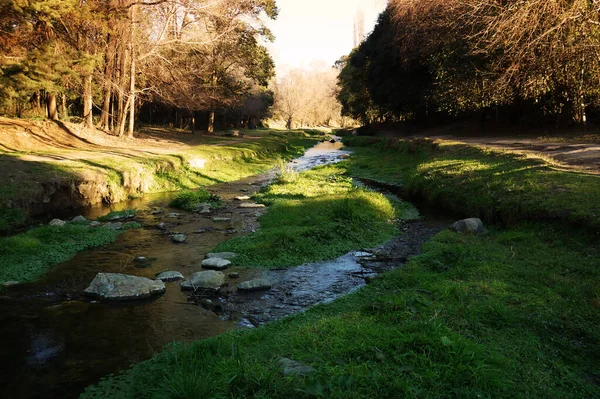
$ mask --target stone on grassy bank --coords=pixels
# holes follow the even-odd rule
[[[203,266],[201,267],[208,269],[221,270],[225,269],[231,265],[230,261],[225,259],[214,257],[203,260],[201,264]]]
[[[460,220],[452,224],[450,227],[453,231],[460,233],[464,233],[481,234],[485,233],[485,229],[482,221],[478,218],[469,218]]]
[[[207,260],[209,258],[214,258],[229,259],[233,258],[238,255],[237,254],[232,252],[221,252],[217,253],[208,253],[206,256]]]
[[[117,273],[98,273],[90,285],[85,289],[84,294],[110,300],[132,300],[148,298],[154,295],[160,294],[165,292],[165,286],[162,281],[152,280],[147,278],[128,275]]]
[[[72,222],[80,223],[85,222],[87,222],[87,219],[81,215],[77,215],[79,216],[75,216],[72,220]]]
[[[181,285],[181,289],[201,289],[218,290],[223,283],[224,285],[225,275],[218,271],[210,270],[192,273]]]
[[[65,225],[66,223],[66,222],[60,219],[52,219],[49,224],[50,226],[61,227]]]

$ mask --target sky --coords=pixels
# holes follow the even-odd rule
[[[353,31],[354,21],[359,9],[363,11],[364,17],[365,33],[368,34],[373,28],[379,14],[386,6],[386,0],[277,0],[279,15],[276,21],[269,21],[268,26],[273,32],[276,38],[275,42],[267,45],[279,71],[297,67],[309,68],[327,66],[332,66],[340,57],[349,53],[353,47]]]

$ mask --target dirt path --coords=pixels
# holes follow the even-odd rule
[[[461,137],[449,135],[434,136],[428,136],[428,138],[451,142],[455,142],[495,149],[527,154],[533,157],[539,157],[551,160],[555,167],[568,170],[600,175],[600,141],[596,142],[579,142],[572,140],[552,140],[528,138],[510,137]]]
[[[218,136],[211,136],[199,134],[193,135],[189,132],[167,128],[150,127],[139,130],[134,138],[119,137],[93,129],[85,129],[81,125],[61,122],[23,120],[4,118],[0,117],[0,150],[9,153],[21,153],[21,159],[28,161],[53,162],[99,159],[107,156],[128,158],[132,156],[141,157],[148,155],[162,155],[169,154],[203,144],[220,145],[227,145],[254,140],[258,138],[249,136],[230,138],[225,142],[219,142]]]

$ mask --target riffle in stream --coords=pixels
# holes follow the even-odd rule
[[[205,256],[216,244],[237,236],[255,231],[258,227],[257,218],[263,209],[243,209],[232,199],[243,194],[251,195],[275,179],[275,171],[234,182],[214,185],[208,190],[224,199],[227,205],[207,215],[178,211],[167,206],[174,193],[147,196],[141,199],[113,205],[110,210],[137,208],[137,219],[145,228],[123,232],[114,244],[81,252],[72,259],[55,267],[37,282],[11,287],[0,294],[0,332],[3,342],[0,348],[0,398],[76,398],[85,387],[98,381],[102,376],[122,370],[134,363],[148,359],[168,343],[206,338],[237,328],[250,328],[301,311],[314,304],[330,301],[365,284],[365,277],[398,265],[398,258],[385,262],[370,262],[366,253],[350,253],[332,261],[305,265],[287,269],[262,270],[231,267],[224,273],[237,272],[241,276],[236,279],[226,278],[226,285],[221,295],[212,298],[210,306],[198,306],[190,294],[181,290],[179,282],[168,283],[165,294],[153,299],[119,303],[90,300],[80,295],[98,272],[121,273],[152,278],[160,271],[175,270],[186,276],[202,270],[201,263]],[[289,165],[296,170],[304,170],[317,166],[340,161],[344,153],[341,143],[324,142],[318,145]],[[274,283],[270,291],[244,294],[236,292],[234,288],[238,282],[265,276]],[[166,233],[154,227],[164,221],[170,233],[179,232],[189,237],[185,244],[173,244]],[[82,214],[89,219],[108,213],[108,207],[94,207],[62,217]],[[132,260],[140,255],[154,260],[149,267],[139,268]],[[215,216],[230,218],[228,222],[213,222]]]

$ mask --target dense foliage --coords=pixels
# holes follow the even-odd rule
[[[155,1],[111,0],[107,1],[49,0],[8,0],[0,2],[0,115],[46,117],[56,120],[78,115],[88,127],[94,125],[123,134],[127,131],[131,135],[143,104],[153,104],[142,109],[143,121],[175,123],[181,127],[184,121],[194,127],[196,114],[202,112],[208,131],[212,131],[215,120],[227,110],[235,110],[232,116],[238,124],[242,119],[248,120],[265,111],[272,101],[266,87],[274,72],[274,63],[260,40],[272,40],[272,35],[261,21],[278,16],[274,0],[190,1],[161,0]],[[259,101],[248,101],[255,96]]]
[[[340,90],[338,98],[342,104],[344,114],[368,123],[386,121],[418,120],[481,113],[484,119],[507,119],[514,122],[552,120],[558,124],[585,123],[588,115],[598,106],[600,61],[597,55],[600,44],[600,16],[598,3],[586,0],[511,1],[479,0],[458,1],[392,0],[382,14],[372,34],[348,56],[338,61],[342,69],[339,79]]]

